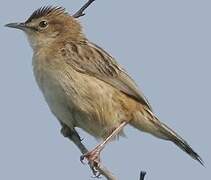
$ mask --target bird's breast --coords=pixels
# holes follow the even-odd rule
[[[72,116],[71,105],[71,101],[67,102],[66,93],[62,86],[61,85],[61,81],[59,80],[60,72],[54,65],[47,60],[46,60],[45,56],[40,56],[40,54],[37,54],[37,55],[33,57],[33,70],[36,81],[48,105],[53,114],[57,117],[57,119],[67,125],[71,128],[74,126],[74,120]]]

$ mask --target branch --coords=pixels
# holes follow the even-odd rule
[[[88,152],[88,150],[83,144],[80,137],[76,131],[71,131],[68,127],[64,126],[63,126],[61,130],[61,133],[65,136],[63,137],[67,137],[69,139],[78,147],[82,154],[84,154]],[[100,163],[98,167],[94,167],[93,165],[89,163],[89,165],[92,171],[95,176],[96,177],[100,177],[98,176],[102,175],[108,180],[117,180],[117,179],[106,167],[101,164]]]
[[[74,18],[78,18],[85,15],[84,11],[96,0],[88,0],[88,2],[83,5],[73,16]]]
[[[141,171],[140,174],[140,180],[144,180],[146,173],[147,172]]]

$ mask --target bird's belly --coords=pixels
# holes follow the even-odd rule
[[[121,122],[123,120],[125,120],[125,115],[119,102],[115,100],[119,92],[117,91],[109,85],[95,78],[79,73],[73,73],[71,74],[68,70],[68,74],[61,72],[55,76],[47,75],[46,74],[41,83],[41,89],[48,104],[51,110],[59,120],[71,128],[74,127],[78,127],[84,130],[97,138],[104,138],[110,134]]]
[[[71,111],[67,105],[64,98],[60,92],[60,91],[53,89],[55,90],[50,89],[47,93],[47,90],[44,95],[47,102],[49,106],[49,107],[53,113],[57,118],[60,121],[68,126],[68,127],[73,128],[74,126],[74,119],[73,119]]]
[[[74,119],[73,119],[71,111],[66,101],[67,101],[64,91],[60,85],[56,78],[49,73],[41,73],[43,74],[39,77],[36,76],[36,79],[39,86],[48,105],[51,111],[56,117],[59,121],[67,125],[68,127],[73,128],[74,126]]]
[[[69,82],[69,92],[71,92],[67,97],[69,100],[72,107],[72,113],[74,120],[76,126],[84,130],[97,138],[105,138],[119,125],[122,120],[125,120],[124,113],[121,108],[120,102],[115,101],[115,96],[117,93],[112,87],[101,81],[95,78],[88,76],[78,74],[81,76],[76,78],[76,81]]]

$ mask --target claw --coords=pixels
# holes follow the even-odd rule
[[[95,176],[95,178],[100,178],[101,174],[102,175],[98,170]],[[97,173],[98,173],[98,174],[97,175]]]
[[[85,165],[84,158],[85,160],[85,155],[81,155],[80,158],[80,162],[84,165]]]
[[[91,177],[94,178],[99,178],[101,174],[96,168],[95,166],[94,168],[94,166],[90,164],[91,169],[94,176]]]
[[[88,163],[91,169],[93,174],[92,178],[99,178],[101,175],[101,173],[95,168],[99,165],[95,164],[97,163],[93,161],[89,161]],[[85,156],[86,158],[85,154],[83,155],[81,155],[80,157],[80,161],[83,165],[87,164],[84,162]]]
[[[95,175],[91,177],[93,178],[100,178],[102,174],[97,171],[98,174],[93,174]]]

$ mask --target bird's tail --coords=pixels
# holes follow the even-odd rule
[[[158,120],[159,119],[155,117],[151,111],[147,110],[145,113],[141,112],[136,113],[136,114],[133,121],[131,121],[131,125],[138,129],[149,133],[153,135],[162,139],[169,140],[173,142],[175,144],[181,149],[188,154],[194,159],[198,161],[201,165],[204,165],[203,161],[199,155],[195,152],[185,140],[170,128],[166,125]]]

